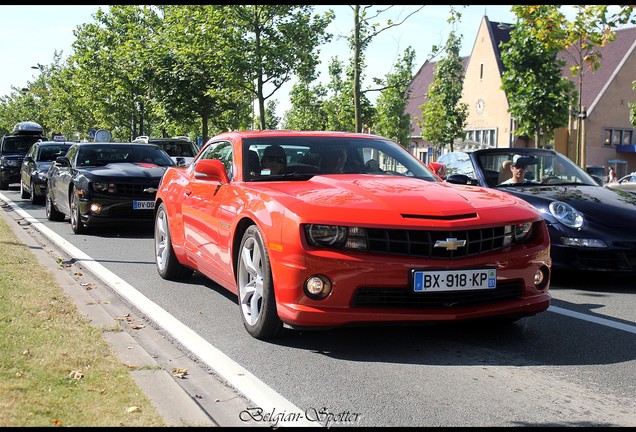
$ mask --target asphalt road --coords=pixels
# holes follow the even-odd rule
[[[77,283],[95,283],[89,294],[99,294],[134,310],[136,318],[148,324],[177,351],[166,359],[173,363],[187,360],[199,368],[196,374],[212,381],[188,380],[193,388],[184,390],[221,427],[247,423],[266,426],[278,420],[278,425],[356,426],[636,426],[636,288],[632,278],[616,278],[611,275],[556,275],[552,282],[553,303],[548,311],[506,327],[478,325],[433,325],[410,327],[372,327],[309,332],[290,331],[274,343],[253,340],[242,327],[236,299],[217,285],[198,275],[183,284],[161,280],[155,269],[151,225],[101,230],[90,235],[74,235],[68,222],[52,223],[45,219],[44,208],[20,199],[18,189],[1,192],[0,199],[16,203],[5,207],[25,230],[44,234],[45,248],[71,262],[73,269],[83,274]],[[217,384],[228,394],[215,395]],[[235,403],[222,406],[225,395]]]

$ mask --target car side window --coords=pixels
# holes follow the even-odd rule
[[[226,170],[229,179],[232,180],[234,168],[233,167],[233,157],[232,144],[227,141],[222,141],[217,143],[213,143],[209,145],[199,159],[216,159],[220,160],[223,164]]]

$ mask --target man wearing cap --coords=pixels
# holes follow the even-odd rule
[[[510,169],[512,173],[512,177],[509,179],[499,184],[503,185],[508,184],[531,183],[536,183],[525,178],[529,161],[527,157],[521,156],[523,155],[515,154],[510,165]]]

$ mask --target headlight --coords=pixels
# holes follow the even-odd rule
[[[364,228],[314,224],[304,225],[305,231],[308,241],[312,246],[327,247],[344,248],[351,249],[366,250],[368,244],[366,231]]]
[[[575,209],[570,205],[566,203],[558,201],[550,203],[549,208],[551,213],[558,221],[567,226],[574,229],[578,229],[582,227],[584,222],[584,217],[579,211]]]
[[[98,192],[109,192],[113,193],[117,191],[116,185],[111,183],[106,183],[96,182],[92,184],[94,190]]]
[[[522,243],[528,240],[532,234],[532,230],[533,224],[529,222],[524,223],[507,226],[505,227],[504,246],[507,246],[511,244],[517,244]]]
[[[21,165],[21,161],[17,160],[8,159],[4,159],[3,162],[5,166],[14,167],[18,167]]]

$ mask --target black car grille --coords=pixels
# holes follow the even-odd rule
[[[485,229],[445,231],[401,230],[366,228],[368,243],[368,251],[391,255],[400,255],[418,257],[447,259],[458,258],[480,254],[503,248],[504,244],[505,227],[495,227]],[[450,239],[466,240],[466,245],[455,250],[449,250],[445,247],[435,247],[436,241],[445,242]]]
[[[144,190],[151,189],[157,190],[159,183],[157,180],[157,182],[149,183],[138,184],[118,183],[116,185],[117,191],[116,195],[134,196],[140,199],[149,200],[154,199],[155,194],[154,190],[152,193],[144,192]]]
[[[597,251],[587,250],[582,250],[578,252],[577,259],[582,267],[591,270],[620,271],[634,271],[636,268],[636,246],[632,244],[632,251],[610,251],[610,252],[602,250]]]
[[[357,290],[352,300],[351,306],[355,308],[416,308],[449,309],[460,308],[487,304],[491,304],[518,299],[522,297],[523,287],[521,281],[497,282],[497,287],[493,289],[444,292],[431,292],[415,293],[407,288],[373,287],[362,287]]]

